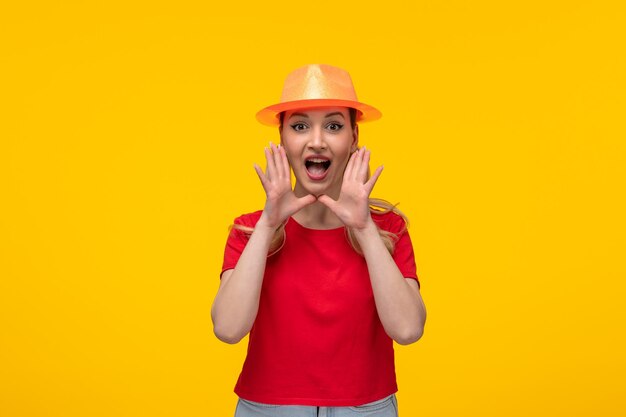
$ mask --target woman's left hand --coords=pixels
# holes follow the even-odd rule
[[[351,157],[346,167],[343,178],[342,187],[337,201],[326,195],[319,196],[318,200],[329,208],[348,227],[358,229],[365,229],[372,221],[369,205],[369,196],[375,184],[383,169],[383,166],[379,166],[368,181],[367,176],[369,167],[370,151],[360,147]]]

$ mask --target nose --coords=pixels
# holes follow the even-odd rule
[[[326,144],[322,127],[317,126],[311,129],[311,133],[308,144],[309,149],[315,150],[317,151],[326,149]]]

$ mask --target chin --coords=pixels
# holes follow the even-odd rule
[[[308,178],[303,181],[298,181],[300,187],[305,194],[311,194],[317,197],[327,192],[328,188],[327,184],[317,183],[312,183]]]
[[[334,198],[334,194],[332,188],[327,185],[323,184],[319,184],[309,185],[307,184],[304,188],[306,192],[313,195],[317,198],[322,195],[328,195]]]
[[[325,192],[327,191],[325,187],[305,187],[304,189],[306,193],[314,195],[316,198],[327,193]]]

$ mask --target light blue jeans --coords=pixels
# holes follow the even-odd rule
[[[380,400],[358,406],[336,407],[328,407],[281,405],[272,405],[255,402],[239,398],[235,413],[235,417],[398,417],[398,408],[396,396],[393,394]]]

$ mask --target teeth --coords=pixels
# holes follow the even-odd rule
[[[323,163],[329,161],[325,159],[311,158],[309,159],[307,159],[307,161],[315,163]]]

